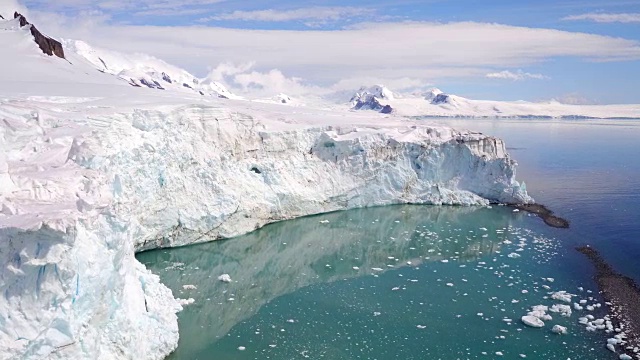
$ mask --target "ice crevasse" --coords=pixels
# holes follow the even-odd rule
[[[178,345],[177,313],[181,307],[170,291],[133,256],[136,251],[183,245],[237,236],[272,222],[318,213],[360,207],[402,203],[484,205],[490,202],[517,203],[533,201],[515,178],[515,162],[509,157],[501,140],[486,135],[371,114],[334,114],[328,111],[304,114],[287,113],[272,105],[137,105],[128,107],[88,106],[77,112],[78,104],[6,101],[0,104],[0,151],[0,300],[0,359],[162,359]]]

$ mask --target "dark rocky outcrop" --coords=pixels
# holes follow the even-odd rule
[[[157,81],[153,80],[150,82],[143,78],[142,78],[138,81],[142,84],[150,88],[154,89],[165,90]]]
[[[0,19],[3,19],[4,21],[4,18],[1,14],[0,16]]]
[[[44,53],[51,56],[55,55],[56,56],[64,59],[65,57],[64,51],[61,43],[43,34],[33,25],[29,23],[25,17],[17,12],[14,13],[14,19],[18,19],[21,27],[25,26],[30,25],[30,31],[35,41],[43,52]]]
[[[380,111],[383,107],[380,103],[375,97],[371,96],[369,97],[364,99],[360,99],[356,100],[356,102],[353,108],[355,110],[375,110]]]
[[[435,96],[431,101],[431,103],[436,105],[439,104],[444,104],[449,102],[449,95],[442,93],[440,94],[435,95]]]
[[[570,224],[567,220],[557,216],[550,210],[543,205],[533,203],[535,204],[519,204],[511,205],[516,209],[534,214],[543,219],[546,224],[552,227],[561,228],[569,228]]]
[[[626,336],[626,343],[623,347],[623,352],[630,356],[635,355],[630,350],[640,346],[640,286],[631,278],[618,273],[604,259],[597,250],[589,246],[583,246],[576,249],[587,256],[595,268],[596,272],[594,278],[598,285],[600,292],[610,308],[614,327],[624,329]]]
[[[393,108],[389,105],[385,105],[380,111],[380,113],[387,114],[389,114],[393,112]]]

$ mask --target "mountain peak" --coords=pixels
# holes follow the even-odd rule
[[[380,99],[391,100],[395,99],[395,94],[389,89],[383,85],[375,85],[371,86],[362,86],[355,95],[362,94],[371,95],[376,97]]]
[[[44,53],[51,56],[55,55],[56,56],[64,59],[65,57],[64,51],[62,45],[59,41],[53,39],[43,34],[32,24],[27,21],[26,17],[16,11],[14,14],[14,19],[18,19],[20,27],[30,26],[30,31],[35,41],[43,52]]]
[[[364,86],[359,89],[350,100],[350,102],[354,110],[375,110],[384,113],[389,113],[393,112],[393,109],[387,102],[395,99],[395,94],[383,85],[374,85],[372,86]]]

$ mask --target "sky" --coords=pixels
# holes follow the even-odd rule
[[[553,99],[576,104],[640,103],[640,1],[596,0],[522,1],[508,0],[403,0],[283,1],[245,0],[0,0],[0,15],[18,7],[43,31],[53,37],[83,40],[94,46],[126,52],[140,52],[149,54],[181,67],[200,77],[216,77],[236,91],[283,92],[298,96],[336,91],[354,91],[363,85],[383,84],[397,92],[414,92],[437,86],[445,92],[476,99],[543,101]]]

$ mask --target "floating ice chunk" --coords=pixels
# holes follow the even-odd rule
[[[324,224],[325,224],[329,223],[329,220],[322,220],[320,221],[319,222],[319,223]]]
[[[537,317],[536,316],[526,315],[521,318],[521,321],[526,325],[531,327],[540,328],[544,326],[544,322]]]
[[[541,320],[548,321],[552,320],[552,317],[545,312],[548,310],[548,307],[543,305],[537,305],[532,307],[532,311],[528,312],[527,315],[535,317]]]
[[[455,285],[452,283],[447,283],[446,286],[452,287]]]
[[[551,294],[551,298],[555,300],[571,303],[571,300],[573,295],[568,293],[565,291],[559,291]]]
[[[626,354],[621,354],[619,357],[620,360],[632,360],[632,357]]]
[[[351,268],[354,270],[359,270],[359,267],[355,266]]]
[[[372,268],[373,271],[383,271],[383,269],[381,268],[375,267],[377,268]]]
[[[567,332],[567,328],[563,326],[558,325],[554,325],[552,329],[552,332],[558,334],[566,334]]]
[[[231,282],[232,280],[229,274],[223,274],[217,277],[219,278],[216,278],[220,281],[227,283]]]
[[[570,317],[572,313],[571,307],[568,305],[559,304],[555,304],[548,310],[555,313],[560,313],[561,316],[566,317]]]
[[[198,288],[194,285],[188,284],[187,285],[183,285],[183,289],[186,290],[195,290]]]
[[[196,301],[192,298],[186,299],[181,299],[179,298],[177,299],[180,305],[184,306],[189,305],[194,303]]]
[[[610,351],[615,353],[616,352],[615,347],[613,344],[607,344],[606,346]]]
[[[242,346],[240,346],[237,348],[239,351],[243,351],[246,350],[246,347]]]
[[[517,258],[521,257],[521,255],[517,253],[513,252],[515,253],[511,253],[507,255],[510,258]]]
[[[417,325],[416,327],[419,329],[424,329],[427,327],[423,325]]]

